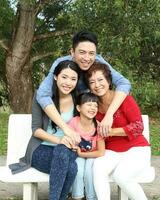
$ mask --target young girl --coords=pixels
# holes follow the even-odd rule
[[[69,124],[81,137],[81,142],[77,148],[77,152],[79,157],[76,160],[78,166],[78,170],[77,175],[74,182],[72,186],[72,198],[75,199],[82,199],[85,195],[87,200],[92,199],[96,199],[96,195],[94,189],[92,177],[93,177],[92,172],[92,167],[94,160],[94,158],[99,157],[104,155],[105,151],[105,146],[103,138],[97,134],[96,129],[97,124],[95,118],[96,115],[98,110],[98,97],[91,93],[82,93],[78,98],[77,102],[77,106],[76,106],[79,113],[79,116],[74,117],[69,123]],[[85,193],[84,195],[84,191],[85,189]]]
[[[36,100],[35,96],[33,100],[32,111],[32,127],[33,135],[28,145],[25,157],[20,161],[23,161],[23,167],[25,162],[27,166],[22,169],[18,169],[14,164],[10,166],[13,173],[19,172],[31,166],[42,172],[49,174],[49,200],[66,200],[72,184],[75,178],[77,171],[77,165],[75,161],[77,157],[77,153],[71,150],[72,145],[72,141],[70,137],[64,134],[64,133],[55,123],[50,120],[41,108]],[[75,110],[75,90],[79,76],[80,72],[79,67],[75,62],[71,61],[63,61],[59,63],[54,72],[54,77],[53,100],[55,105],[65,123],[66,123],[73,118]]]

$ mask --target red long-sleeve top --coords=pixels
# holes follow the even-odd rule
[[[126,151],[132,147],[145,146],[149,146],[149,144],[145,137],[144,137],[142,133],[143,131],[143,123],[141,115],[140,109],[136,102],[132,96],[128,95],[123,102],[119,108],[115,113],[113,117],[113,123],[112,128],[123,128],[127,136],[118,136],[106,137],[105,141],[106,143],[106,149],[109,149],[118,152],[122,152]],[[102,121],[106,113],[102,113],[98,112],[96,118],[98,121]]]

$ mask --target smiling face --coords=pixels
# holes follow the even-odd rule
[[[89,41],[85,41],[83,42],[79,42],[79,44],[75,47],[76,48],[71,50],[71,54],[73,58],[74,61],[78,64],[81,69],[85,71],[89,69],[92,64],[94,63],[96,55],[96,45],[93,43]]]
[[[96,102],[88,101],[90,102],[86,102],[81,105],[77,105],[77,109],[81,114],[82,115],[89,119],[93,119],[96,115],[98,110],[98,103]]]
[[[93,93],[98,96],[101,97],[105,95],[109,89],[110,85],[104,75],[102,71],[100,70],[96,70],[98,71],[93,71],[91,76],[88,81],[89,85],[90,88]]]
[[[75,89],[78,79],[78,74],[73,70],[69,68],[66,68],[62,70],[61,71],[57,76],[54,76],[55,80],[56,80],[58,89],[59,89],[59,93],[65,95],[70,93],[73,92],[71,91]]]

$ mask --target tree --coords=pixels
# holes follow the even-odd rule
[[[0,40],[0,46],[6,50],[6,74],[9,94],[10,106],[14,113],[31,113],[31,105],[33,94],[33,88],[32,73],[33,63],[38,60],[50,55],[53,55],[53,51],[49,51],[37,52],[37,49],[33,47],[37,41],[45,40],[47,38],[52,38],[65,35],[67,33],[64,31],[56,31],[53,25],[53,19],[51,24],[45,22],[44,17],[46,9],[52,8],[56,8],[56,15],[65,6],[68,1],[45,0],[45,1],[22,0],[18,2],[16,14],[14,18],[14,25],[11,37],[7,39]],[[56,16],[52,13],[52,19]],[[41,13],[41,17],[37,16]],[[36,49],[36,53],[33,52]],[[52,28],[49,26],[52,25]],[[48,16],[48,20],[50,19]]]
[[[97,34],[99,39],[99,51],[112,65],[116,69],[128,78],[132,84],[132,92],[142,108],[146,110],[160,110],[160,102],[156,99],[160,95],[160,91],[158,87],[160,79],[160,61],[159,57],[160,47],[160,0],[152,0],[154,1],[146,0],[145,1],[139,0],[110,0],[112,1],[100,0],[89,1],[83,0],[77,0],[72,7],[72,17],[71,19],[74,29],[82,28],[91,30]]]
[[[76,32],[82,29],[87,29],[97,33],[99,40],[98,52],[102,54],[116,69],[129,78],[132,83],[135,95],[142,106],[150,106],[155,105],[159,110],[160,106],[156,97],[160,95],[158,91],[160,91],[157,87],[160,79],[160,59],[159,61],[160,39],[159,23],[160,15],[160,0],[147,0],[143,1],[139,0],[124,1],[118,0],[111,1],[101,0],[88,1],[84,0],[19,0],[17,6],[16,16],[11,9],[7,0],[2,0],[5,2],[6,12],[5,14],[3,7],[0,7],[0,26],[3,24],[0,28],[0,38],[8,38],[0,41],[0,63],[3,67],[0,72],[2,76],[1,81],[6,82],[5,73],[6,70],[7,78],[7,82],[11,107],[14,112],[30,112],[33,90],[40,82],[40,77],[50,68],[47,68],[55,58],[68,53],[70,43],[71,33]],[[5,70],[3,64],[4,48],[6,52],[6,63]],[[0,83],[0,99],[7,94],[1,93],[1,85],[5,85]],[[148,90],[144,90],[146,86],[146,80],[150,80],[147,86]],[[14,24],[13,29],[11,32],[11,24]],[[144,87],[139,87],[139,82]],[[150,89],[150,96],[149,94],[148,89]],[[3,23],[7,20],[7,23]]]

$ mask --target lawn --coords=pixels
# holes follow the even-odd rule
[[[0,155],[4,155],[6,154],[7,144],[7,134],[8,118],[9,114],[7,112],[3,112],[3,114],[1,111],[0,116]]]
[[[153,117],[150,117],[150,139],[152,151],[152,155],[160,155],[160,114],[159,116],[158,114]],[[0,155],[4,155],[6,154],[7,146],[7,129],[8,119],[9,115],[8,112],[1,112],[0,115]]]
[[[150,139],[152,151],[152,155],[160,155],[160,117],[156,118],[151,118],[150,121]]]

